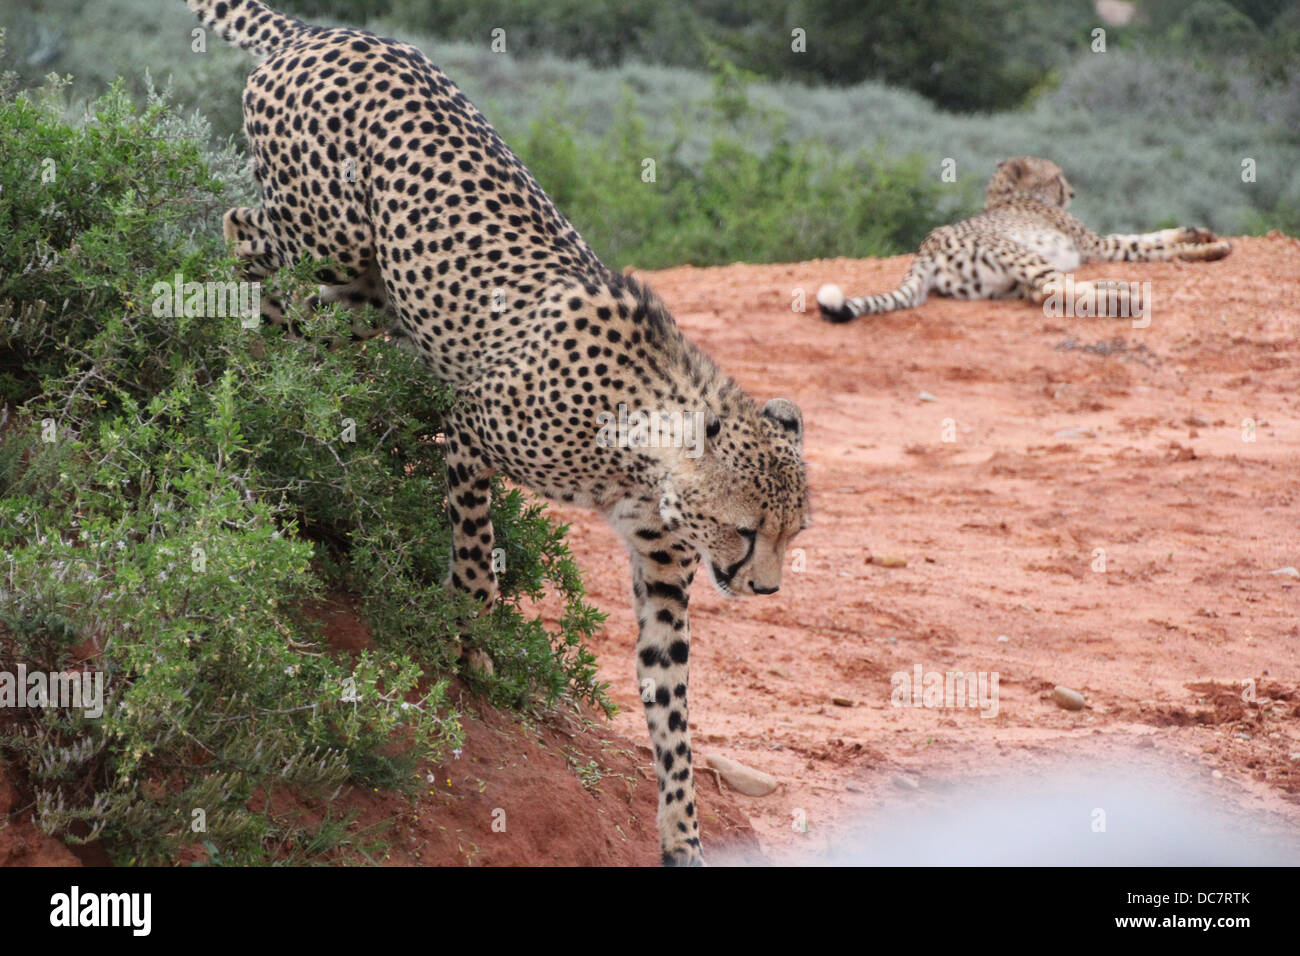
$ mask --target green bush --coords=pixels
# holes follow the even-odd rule
[[[886,159],[881,148],[842,156],[818,143],[796,143],[784,133],[781,119],[750,102],[747,79],[725,64],[719,64],[704,121],[710,128],[736,130],[714,134],[703,162],[691,163],[684,156],[688,130],[683,125],[671,139],[651,140],[628,92],[609,132],[597,143],[575,132],[555,106],[512,140],[521,158],[603,260],[617,267],[661,268],[683,263],[703,266],[739,262],[795,261],[832,256],[890,255],[913,249],[928,232],[954,213],[951,196],[918,156]],[[757,137],[771,143],[761,151],[748,144]]]
[[[361,348],[325,348],[349,323],[337,312],[307,318],[308,341],[289,341],[279,329],[246,328],[238,315],[171,310],[172,281],[230,283],[236,279],[214,223],[247,184],[213,175],[240,165],[229,153],[204,151],[208,130],[195,118],[184,120],[157,99],[137,110],[119,86],[95,102],[85,122],[68,124],[58,94],[0,96],[0,369],[6,418],[0,464],[0,672],[99,670],[104,680],[103,716],[56,708],[3,711],[0,744],[35,795],[37,819],[47,831],[74,840],[101,837],[119,862],[169,863],[188,849],[211,862],[251,863],[317,857],[345,838],[332,802],[343,782],[413,789],[419,761],[439,758],[462,740],[456,712],[445,701],[446,680],[467,634],[493,654],[498,670],[482,687],[498,705],[520,708],[580,698],[608,706],[583,640],[599,626],[558,528],[520,494],[497,486],[493,514],[505,560],[501,603],[488,615],[442,588],[449,555],[443,461],[434,433],[450,399],[403,350],[374,339]],[[312,609],[316,598],[340,590],[357,596],[377,647],[351,657],[330,652]],[[520,601],[557,591],[565,609],[556,633],[522,612]],[[271,798],[285,791],[324,810],[311,825]],[[305,263],[276,281],[304,292],[315,264]],[[196,810],[206,815],[206,831],[195,831]]]

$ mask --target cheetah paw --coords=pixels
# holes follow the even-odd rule
[[[701,852],[698,847],[686,845],[662,850],[662,866],[667,867],[702,867],[706,866]]]
[[[1218,238],[1214,232],[1207,229],[1195,227],[1185,227],[1179,230],[1177,241],[1183,244],[1199,245],[1217,242]]]
[[[487,653],[475,647],[465,644],[462,647],[461,664],[470,674],[481,678],[494,676],[495,671],[493,661]]]

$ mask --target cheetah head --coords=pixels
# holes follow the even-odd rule
[[[771,594],[780,588],[785,551],[794,537],[808,524],[808,499],[802,451],[803,418],[795,403],[777,397],[759,409],[750,400],[737,401],[719,414],[704,410],[704,440],[698,454],[680,454],[661,484],[660,513],[668,527],[687,538],[698,550],[715,587],[725,595]]]
[[[1011,198],[1016,195],[1028,195],[1050,205],[1065,209],[1074,195],[1074,190],[1057,164],[1047,159],[1023,156],[1001,162],[988,186],[986,197],[988,204]]]

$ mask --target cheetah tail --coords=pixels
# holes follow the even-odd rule
[[[258,0],[187,0],[188,5],[206,27],[213,28],[222,39],[259,55],[266,55],[283,46],[301,32],[310,29],[308,25],[292,17],[274,11]]]
[[[928,259],[917,257],[898,289],[882,294],[850,299],[846,298],[840,288],[834,285],[823,285],[816,296],[823,318],[834,323],[844,323],[864,314],[876,314],[914,307],[925,301],[932,282],[933,272],[932,265]]]

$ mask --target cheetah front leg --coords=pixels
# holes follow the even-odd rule
[[[444,447],[447,476],[447,506],[452,535],[452,557],[446,584],[452,590],[471,593],[483,607],[483,614],[492,607],[497,597],[497,581],[493,563],[494,532],[490,514],[492,469],[478,452],[472,431],[449,423],[444,431]],[[465,642],[462,649],[464,661],[472,671],[490,675],[494,669],[489,655]]]
[[[669,531],[658,513],[657,502],[646,500],[630,508],[616,510],[609,518],[626,541],[631,555],[634,600],[639,629],[637,645],[637,675],[653,749],[658,788],[657,820],[664,866],[703,866],[690,743],[688,699],[689,618],[688,611],[689,592],[699,558],[695,548]]]
[[[1225,258],[1232,250],[1231,241],[1216,236],[1211,230],[1184,227],[1167,229],[1145,234],[1115,234],[1098,237],[1097,247],[1088,258],[1103,261],[1131,261],[1150,262],[1178,260],[1193,261],[1211,261]]]

